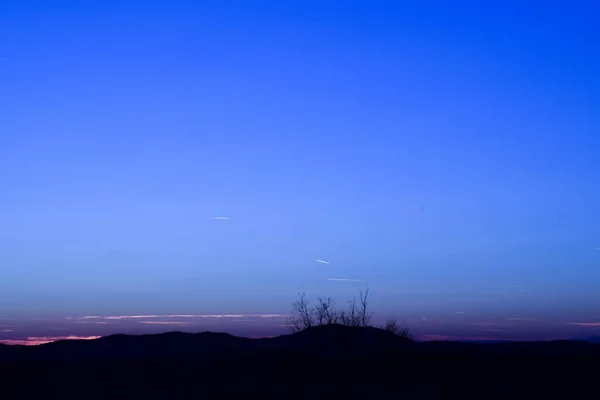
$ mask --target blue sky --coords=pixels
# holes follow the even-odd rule
[[[600,275],[600,96],[599,7],[591,2],[481,2],[337,1],[100,2],[0,2],[0,145],[0,316],[14,318],[157,314],[278,314],[288,312],[297,292],[331,295],[342,300],[369,286],[374,309],[381,316],[473,315],[472,319],[534,317],[548,321],[600,321],[598,310]]]

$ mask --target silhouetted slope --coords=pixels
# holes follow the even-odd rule
[[[313,355],[340,357],[366,355],[387,352],[450,354],[460,353],[482,355],[547,356],[581,356],[600,355],[600,345],[585,341],[515,342],[487,343],[465,342],[414,342],[378,328],[368,327],[351,327],[339,325],[327,325],[309,328],[300,332],[273,338],[253,339],[238,337],[224,333],[203,332],[195,334],[176,332],[151,335],[113,335],[93,340],[64,340],[37,346],[16,346],[0,345],[0,362],[45,360],[46,361],[80,361],[98,359],[127,359],[141,357],[160,357],[210,359],[246,353],[267,352],[292,352],[309,353]]]
[[[368,327],[352,327],[340,325],[324,325],[306,329],[300,332],[266,340],[269,348],[281,350],[308,352],[320,355],[337,356],[343,356],[375,353],[385,351],[392,351],[405,348],[414,342],[396,335],[392,333],[378,328]]]
[[[387,397],[432,399],[437,398],[477,399],[536,398],[583,398],[595,390],[596,367],[600,358],[600,345],[582,342],[518,343],[485,344],[441,342],[418,343],[410,341],[376,328],[352,328],[333,325],[313,328],[294,334],[265,339],[247,339],[219,333],[188,334],[175,332],[158,335],[127,336],[115,335],[91,341],[62,341],[36,347],[0,346],[0,399],[170,399],[228,398],[243,396],[279,399],[301,398],[305,399],[326,398],[362,399]]]
[[[171,332],[162,334],[133,336],[120,334],[104,337],[94,340],[69,340],[59,341],[38,346],[9,346],[16,348],[6,354],[14,360],[16,356],[23,360],[48,360],[75,361],[95,359],[122,359],[153,356],[160,357],[209,357],[220,356],[250,348],[252,339],[237,337],[228,334],[207,332],[193,334],[178,332]],[[0,353],[0,363],[5,354]]]

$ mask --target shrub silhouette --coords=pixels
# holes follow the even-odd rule
[[[355,327],[365,327],[372,326],[371,321],[373,313],[368,310],[368,299],[369,289],[360,292],[359,299],[355,297],[347,302],[346,308],[337,309],[334,300],[330,297],[317,296],[317,304],[311,307],[306,297],[306,293],[298,293],[299,299],[292,303],[291,318],[287,320],[287,324],[293,332],[299,332],[305,329],[317,326],[336,324]],[[404,325],[400,326],[395,320],[387,320],[385,324],[381,329],[391,332],[399,336],[411,339],[412,336],[408,327]]]
[[[411,333],[409,328],[405,325],[399,325],[395,319],[390,319],[385,321],[385,324],[380,328],[393,333],[401,337],[409,339],[413,339],[413,335]]]

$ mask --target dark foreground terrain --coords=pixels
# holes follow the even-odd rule
[[[256,399],[330,399],[335,398],[354,399],[387,398],[410,399],[526,399],[593,398],[597,396],[597,380],[600,357],[600,345],[583,342],[514,343],[486,344],[439,342],[420,343],[407,340],[377,328],[353,328],[338,326],[325,326],[306,330],[296,334],[267,339],[249,339],[216,333],[186,334],[182,333],[136,336],[115,335],[91,341],[62,341],[36,347],[0,346],[0,399],[191,399],[234,398],[253,395]]]

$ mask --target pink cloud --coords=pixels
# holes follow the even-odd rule
[[[164,321],[139,321],[137,322],[141,324],[156,325],[167,325],[184,326],[188,326],[193,324],[189,322]]]
[[[42,344],[49,343],[47,342],[37,342],[26,340],[0,340],[0,344],[11,345],[18,345],[29,346]]]
[[[0,343],[10,345],[20,345],[31,346],[45,344],[50,343],[61,340],[91,340],[98,339],[102,336],[84,336],[86,337],[78,336],[61,336],[59,337],[29,337],[26,339],[0,340]]]

